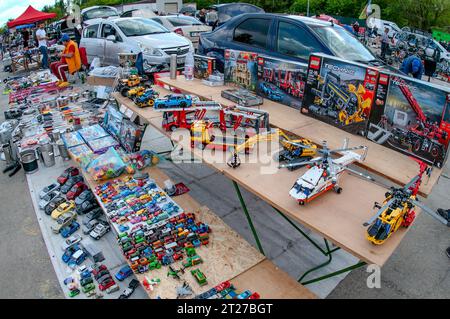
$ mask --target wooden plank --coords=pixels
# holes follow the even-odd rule
[[[286,273],[280,269],[270,261],[266,259],[257,265],[235,277],[231,281],[238,291],[250,290],[259,294],[262,299],[317,299],[317,296],[304,287],[299,284],[296,280],[292,278]]]
[[[366,161],[357,165],[391,180],[396,183],[403,185],[409,182],[419,171],[417,163],[408,156],[373,142],[363,137],[350,134],[338,128],[302,114],[297,110],[281,104],[265,99],[264,104],[260,108],[269,112],[270,124],[299,136],[311,139],[314,143],[321,144],[323,140],[327,141],[331,147],[341,147],[344,137],[348,137],[356,143],[369,146],[369,154]],[[198,95],[204,98],[211,99],[222,103],[223,99],[220,95],[220,91],[229,87],[224,86],[214,87],[209,87],[202,84],[199,80],[187,81],[181,76],[175,80],[168,78],[161,78],[161,82],[189,93]],[[429,182],[420,186],[420,195],[426,197],[430,194],[442,171],[441,169],[434,168],[431,176]],[[230,101],[228,101],[227,105],[234,104]]]
[[[279,150],[279,144],[271,145],[270,153],[264,143],[260,143],[243,164],[237,169],[229,168],[226,163],[231,154],[218,151],[191,149],[189,133],[185,130],[180,130],[173,133],[164,131],[161,126],[162,117],[154,117],[148,120],[151,125],[195,155],[194,156],[231,179],[235,181],[254,194],[303,225],[313,230],[355,256],[368,263],[382,266],[390,257],[405,235],[408,229],[401,229],[381,246],[375,246],[365,239],[366,228],[361,225],[376,212],[372,209],[374,201],[383,201],[386,189],[377,185],[348,174],[342,178],[343,193],[338,195],[331,192],[312,202],[301,208],[289,195],[288,192],[296,180],[306,169],[301,169],[291,172],[285,169],[277,170],[276,163],[266,164],[271,162],[272,154]],[[425,180],[425,185],[431,182]],[[241,154],[241,160],[245,159]],[[271,174],[265,174],[270,170]]]

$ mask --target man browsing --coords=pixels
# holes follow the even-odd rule
[[[49,67],[47,44],[47,38],[45,29],[44,28],[45,26],[42,22],[39,26],[39,28],[36,32],[36,37],[38,41],[38,46],[40,51],[42,55],[42,68],[46,69],[50,68]]]

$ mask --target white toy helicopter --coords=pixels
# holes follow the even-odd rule
[[[306,204],[329,190],[334,190],[337,194],[341,193],[342,189],[339,185],[339,178],[345,170],[353,173],[361,177],[373,180],[373,178],[360,172],[354,170],[346,167],[356,161],[361,162],[365,160],[368,150],[368,146],[360,146],[348,148],[348,139],[344,139],[344,144],[342,148],[332,150],[328,149],[326,141],[323,142],[323,148],[317,151],[321,156],[306,162],[283,165],[279,167],[286,167],[312,165],[295,183],[289,193],[293,198],[297,200],[300,205]],[[351,151],[363,149],[364,153],[361,155]],[[333,154],[342,154],[341,157],[334,159],[330,156]],[[294,145],[300,147],[306,147],[300,144]]]

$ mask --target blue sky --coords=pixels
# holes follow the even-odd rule
[[[32,5],[35,9],[40,10],[46,5],[50,4],[54,4],[54,0],[0,0],[0,26],[4,25],[10,18],[15,19],[25,11],[28,5]]]

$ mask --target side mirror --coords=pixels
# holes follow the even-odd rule
[[[110,35],[106,37],[106,40],[114,42],[118,41],[117,40],[115,35]]]

